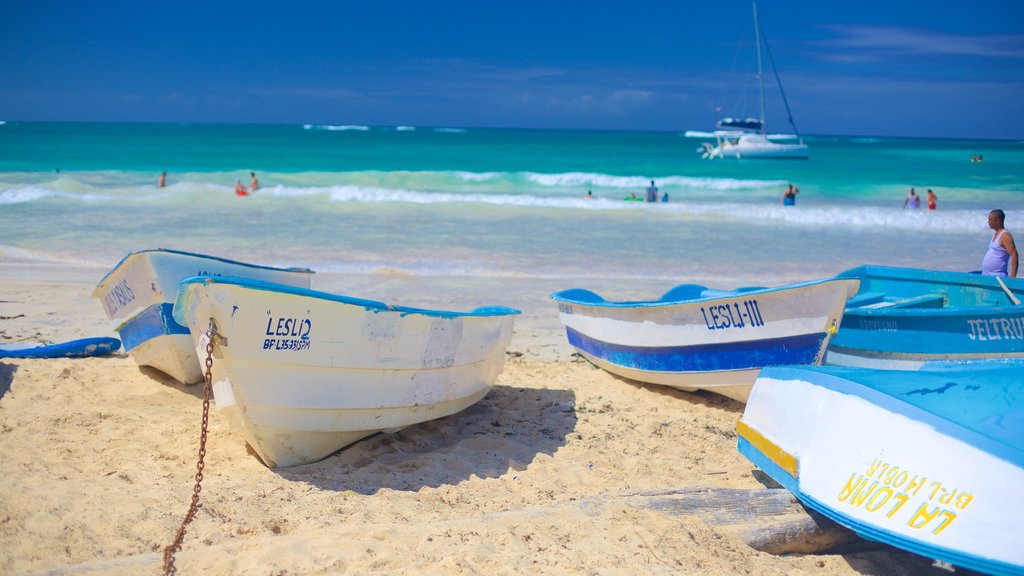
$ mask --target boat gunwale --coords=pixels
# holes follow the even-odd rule
[[[747,290],[737,289],[730,291],[721,291],[707,287],[702,287],[706,290],[714,290],[722,293],[697,298],[665,301],[660,300],[618,301],[603,300],[598,302],[590,301],[583,301],[565,297],[565,293],[585,289],[575,288],[564,290],[554,293],[549,296],[553,301],[574,305],[601,308],[656,308],[669,306],[686,305],[721,300],[746,297],[756,295],[789,291],[801,288],[836,282],[844,282],[859,279],[853,278],[825,278],[774,287],[759,287]],[[666,291],[666,295],[683,284],[678,285]],[[591,291],[587,290],[599,297],[600,295]]]
[[[187,325],[184,315],[184,301],[191,285],[224,284],[257,291],[292,295],[360,307],[366,310],[380,313],[393,312],[403,315],[418,315],[431,317],[452,318],[468,317],[499,318],[521,314],[519,310],[502,306],[484,306],[465,312],[425,309],[391,305],[384,302],[359,298],[269,282],[228,276],[193,276],[182,280],[179,284],[174,306],[173,315],[176,321],[183,325]]]
[[[108,278],[116,272],[130,259],[151,253],[164,253],[197,258],[203,260],[209,260],[256,269],[260,269],[281,272],[292,272],[302,274],[315,274],[314,270],[307,268],[296,267],[284,268],[243,262],[220,257],[163,248],[154,248],[130,252],[125,256],[101,278],[93,292],[95,298]]]

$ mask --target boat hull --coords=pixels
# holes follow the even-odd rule
[[[730,292],[700,290],[696,299],[620,303],[606,302],[591,293],[561,292],[552,296],[559,304],[560,318],[566,329],[568,341],[588,359],[607,371],[634,380],[671,386],[686,390],[706,389],[744,402],[760,368],[773,365],[821,364],[828,341],[841,319],[845,301],[857,290],[857,281],[826,280],[768,289],[758,289]]]
[[[307,269],[285,269],[254,265],[208,256],[169,250],[158,249],[130,253],[100,281],[92,295],[101,302],[115,330],[119,333],[125,349],[140,366],[149,366],[165,373],[181,383],[194,384],[202,380],[202,372],[186,327],[174,320],[171,311],[179,282],[185,278],[200,275],[243,277],[309,288],[312,272]]]
[[[864,536],[960,566],[995,574],[1012,574],[1024,571],[1024,550],[1019,543],[1019,519],[1024,510],[1019,492],[1024,476],[1024,397],[1019,392],[1024,362],[939,363],[919,372],[870,370],[840,367],[781,367],[762,370],[737,428],[739,451],[807,505]]]
[[[917,369],[927,362],[983,359],[1024,358],[1024,306],[1017,306],[1010,301],[1007,291],[1024,298],[1024,280],[1004,279],[1005,291],[995,278],[963,273],[869,266],[850,270],[837,276],[861,279],[861,289],[846,309],[839,333],[831,342],[827,359],[828,364],[885,369]]]
[[[317,461],[366,436],[454,414],[477,402],[488,393],[503,368],[505,350],[511,338],[515,310],[497,307],[466,313],[423,311],[243,280],[203,278],[184,281],[174,313],[189,325],[197,347],[205,349],[207,327],[214,326],[216,331],[212,378],[216,407],[269,467],[285,467]]]
[[[760,134],[746,133],[738,135],[727,133],[715,133],[718,137],[715,145],[705,145],[704,158],[709,159],[723,158],[742,159],[809,159],[809,147],[803,143],[795,144],[783,144],[771,141]]]

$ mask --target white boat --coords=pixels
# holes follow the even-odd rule
[[[770,140],[763,134],[732,131],[714,131],[716,141],[714,145],[706,144],[703,149],[702,155],[707,159],[722,158],[737,158],[807,159],[809,155],[808,146],[801,142],[795,144],[774,142]]]
[[[715,142],[703,144],[698,150],[704,159],[728,158],[805,159],[809,158],[809,148],[797,134],[798,143],[781,143],[770,140],[766,135],[765,120],[765,93],[761,52],[762,42],[755,0],[753,6],[755,41],[757,49],[757,75],[759,87],[760,118],[726,118],[719,120],[717,125],[719,129],[714,132]],[[796,129],[781,82],[776,71],[776,79],[791,123],[795,133]],[[769,51],[769,59],[775,68]],[[767,40],[763,43],[767,51]]]
[[[857,290],[859,281],[828,279],[771,288],[744,288],[731,291],[712,290],[696,285],[679,285],[655,301],[611,302],[588,290],[572,289],[553,294],[570,344],[594,364],[614,374],[634,380],[670,386],[690,391],[704,389],[744,402],[761,368],[767,366],[797,364],[822,364],[829,340],[841,322],[845,303]]]
[[[165,249],[151,249],[128,254],[99,282],[92,295],[99,299],[107,316],[120,336],[125,349],[140,366],[149,366],[165,373],[181,383],[194,384],[203,380],[203,371],[196,356],[192,339],[186,327],[174,321],[171,312],[179,281],[199,275],[244,277],[308,288],[313,271],[302,268],[275,268],[250,264],[209,256]]]
[[[1024,549],[1019,522],[1024,513],[1020,490],[1024,483],[1024,362],[1018,360],[991,360],[950,363],[927,362],[918,371],[836,367],[779,367],[762,370],[737,427],[739,451],[808,506],[866,538],[884,542],[924,556],[988,574],[1024,574]]]
[[[198,349],[205,359],[207,342],[213,342],[212,386],[216,407],[268,467],[285,467],[317,461],[366,436],[454,414],[477,402],[488,393],[502,369],[517,310],[503,307],[486,307],[467,312],[424,310],[237,278],[201,277],[182,281],[174,308],[175,319],[189,327]]]

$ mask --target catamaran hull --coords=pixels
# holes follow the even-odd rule
[[[809,148],[805,145],[791,145],[773,144],[768,146],[724,146],[720,145],[711,147],[707,152],[707,159],[723,158],[744,159],[809,159]]]
[[[1024,569],[1024,548],[1020,544],[1020,518],[1024,511],[1019,491],[1024,482],[1024,397],[1019,392],[1024,362],[945,364],[924,372],[882,371],[833,367],[781,367],[762,370],[737,427],[739,451],[810,507],[868,538],[885,542],[925,556],[991,574],[1020,574]]]
[[[234,280],[206,278],[185,282],[174,313],[186,321],[199,348],[205,350],[208,327],[214,326],[213,391],[217,409],[269,467],[285,467],[317,461],[366,436],[454,414],[479,401],[488,393],[503,368],[505,351],[511,337],[515,310],[504,308],[483,309],[473,313],[444,313],[396,308],[378,303]]]
[[[553,296],[559,303],[560,318],[566,329],[568,341],[588,359],[603,369],[625,378],[690,390],[705,389],[744,402],[760,368],[773,365],[821,364],[828,341],[841,319],[845,302],[857,290],[857,282],[828,280],[782,287],[734,293],[730,296],[675,302],[591,303],[573,300],[560,293]]]
[[[165,373],[181,383],[195,384],[204,378],[187,328],[174,320],[171,312],[179,281],[185,278],[199,275],[236,276],[308,288],[312,274],[309,269],[281,269],[242,263],[209,256],[161,249],[130,253],[102,279],[92,294],[100,300],[108,317],[121,338],[125,349],[140,366],[149,366]]]

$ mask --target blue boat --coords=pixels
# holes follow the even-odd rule
[[[716,290],[693,284],[680,285],[668,291],[659,300],[611,302],[586,289],[570,289],[553,294],[570,344],[594,364],[616,375],[635,380],[674,387],[689,391],[704,389],[744,402],[762,366],[822,363],[829,339],[836,332],[846,301],[858,289],[856,280],[827,279],[770,288],[741,288],[734,290]]]
[[[120,339],[105,337],[92,337],[51,344],[44,344],[36,342],[13,342],[0,344],[0,359],[5,358],[81,358],[107,355],[117,351],[121,345]]]
[[[827,358],[828,364],[889,369],[919,369],[925,362],[979,359],[1024,358],[1024,306],[1018,303],[1024,299],[1024,279],[1000,278],[967,273],[875,266],[863,266],[840,273],[837,278],[860,279],[860,290],[848,303],[838,334],[831,341]]]
[[[765,368],[757,379],[737,427],[739,452],[808,506],[869,539],[884,542],[927,557],[990,574],[1024,574],[1024,547],[1021,540],[1021,519],[1024,515],[1024,402],[1024,360],[993,360],[927,364],[917,371],[824,366]]]

